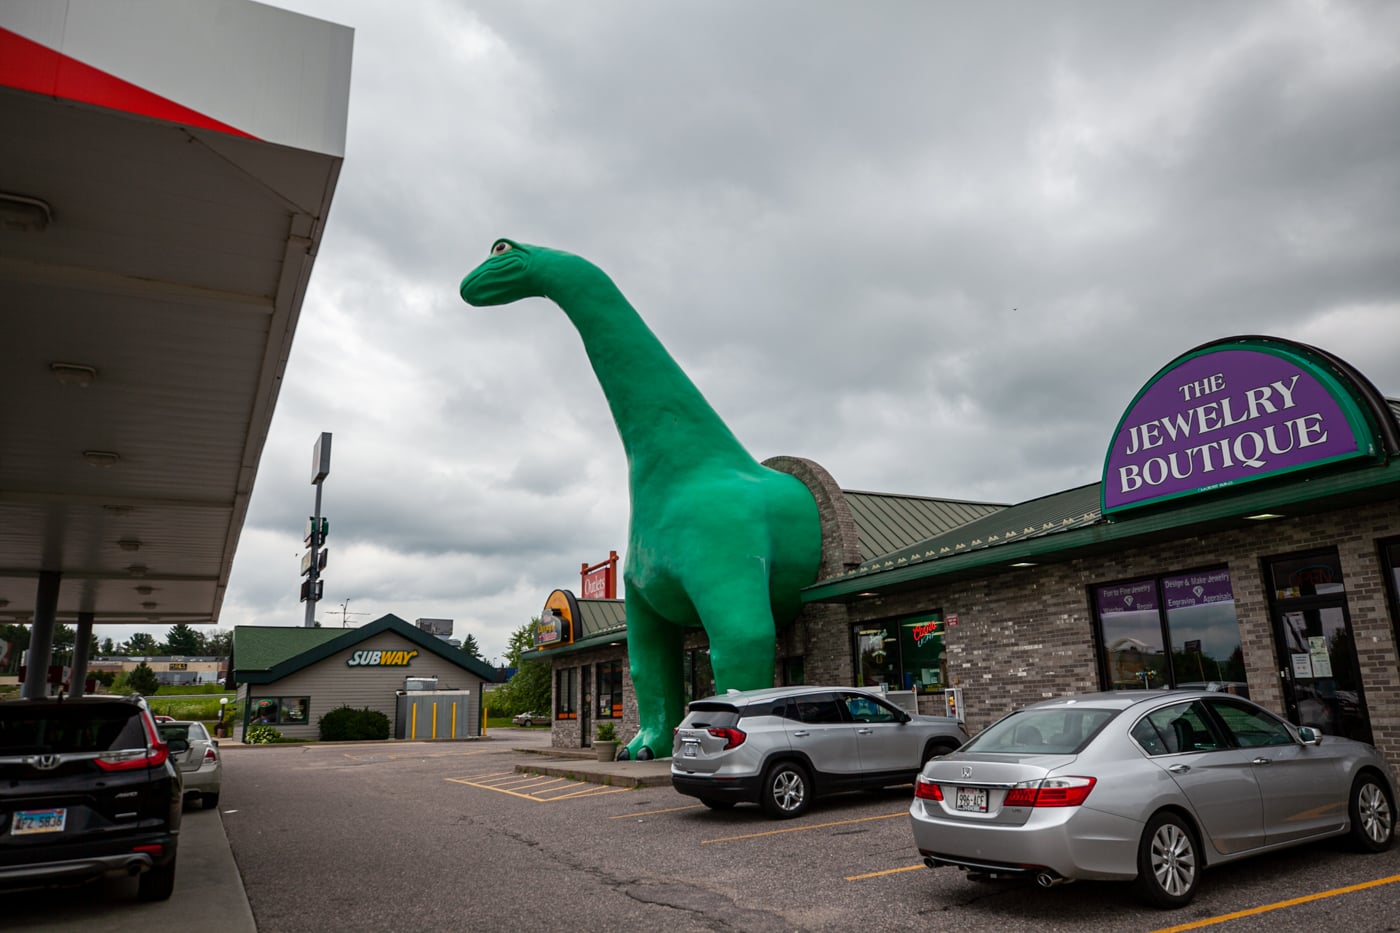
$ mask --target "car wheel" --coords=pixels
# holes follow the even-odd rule
[[[957,746],[945,743],[930,743],[925,749],[920,761],[920,768],[930,760],[950,753],[957,750]]]
[[[173,891],[176,867],[176,860],[173,856],[167,864],[153,867],[140,876],[138,884],[138,899],[142,901],[163,901],[169,899]]]
[[[211,793],[205,793],[201,794],[201,803],[204,810],[213,809],[217,807],[220,797],[219,791]]]
[[[1192,901],[1198,885],[1201,867],[1194,835],[1185,821],[1174,813],[1161,812],[1149,821],[1141,839],[1137,862],[1138,874],[1136,885],[1140,898],[1154,906],[1164,908],[1178,908]]]
[[[1357,778],[1351,790],[1349,806],[1352,839],[1358,848],[1367,852],[1382,852],[1393,844],[1395,814],[1394,805],[1382,783],[1373,774],[1363,774]]]
[[[809,775],[803,766],[790,762],[781,762],[771,767],[765,775],[763,786],[762,807],[770,817],[781,819],[797,817],[805,813],[809,806],[812,788]]]
[[[734,806],[735,802],[731,800],[708,798],[700,798],[704,806],[713,810],[726,810],[730,809]]]

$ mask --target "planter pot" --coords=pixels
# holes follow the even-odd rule
[[[598,761],[602,761],[606,762],[615,760],[619,743],[617,741],[601,740],[595,740],[593,745]]]

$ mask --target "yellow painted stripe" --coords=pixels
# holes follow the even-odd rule
[[[697,809],[702,809],[704,805],[698,804],[696,805],[686,806],[656,810],[634,812],[616,815],[607,818],[611,820],[629,819],[639,817],[669,813]]]
[[[1384,878],[1317,893],[1184,924],[1161,929],[1153,933],[1179,933],[1242,918],[1247,917],[1372,888],[1400,882],[1400,874]]]
[[[714,839],[702,840],[701,845],[724,842],[738,841],[795,832],[799,832],[831,827],[856,824],[866,822],[882,820],[908,816],[908,810],[902,810],[897,813],[856,819],[798,826],[730,837],[722,837]]]
[[[851,881],[855,881],[924,869],[927,867],[920,863],[914,865],[858,875],[847,876],[842,880]]]

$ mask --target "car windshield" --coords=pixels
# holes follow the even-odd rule
[[[1053,707],[1025,710],[1009,715],[984,730],[963,746],[963,750],[1000,754],[1077,754],[1119,711],[1109,709]]]
[[[38,709],[25,708],[21,705],[0,710],[0,754],[15,754],[97,752],[146,746],[146,735],[133,708],[122,706],[57,706]]]

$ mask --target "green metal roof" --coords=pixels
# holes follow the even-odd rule
[[[859,557],[863,563],[882,555],[902,550],[1007,508],[1006,504],[972,502],[948,499],[844,490],[843,494],[857,526],[859,541]]]
[[[1387,464],[1368,468],[1314,473],[1284,482],[1262,484],[1246,491],[1205,494],[1164,507],[1107,521],[1098,514],[1098,482],[1023,503],[912,547],[864,563],[853,571],[815,583],[802,591],[803,602],[849,599],[870,591],[907,589],[935,577],[1013,572],[1012,563],[1041,561],[1118,548],[1149,539],[1179,535],[1188,528],[1241,527],[1245,516],[1266,512],[1307,513],[1354,503],[1400,498],[1400,458]]]
[[[495,680],[496,672],[490,665],[427,633],[391,613],[355,629],[328,629],[258,626],[237,626],[234,630],[232,676],[237,682],[260,684],[278,680],[387,631],[394,632],[419,647],[487,680]]]

